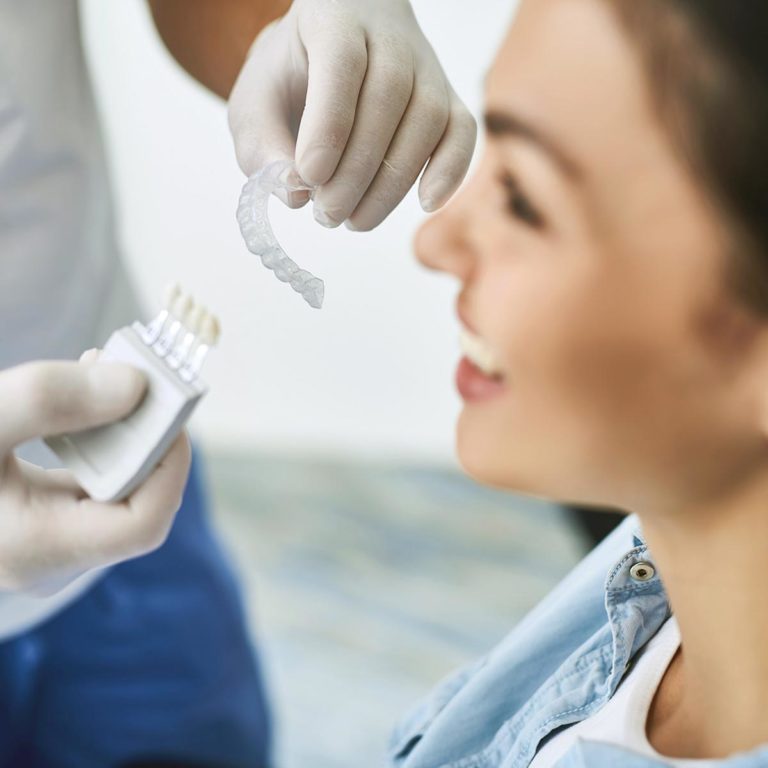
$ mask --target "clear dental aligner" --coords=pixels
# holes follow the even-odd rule
[[[324,296],[324,282],[309,272],[300,268],[287,255],[275,237],[269,222],[267,208],[270,194],[279,188],[288,192],[299,191],[312,191],[312,188],[302,183],[291,162],[279,161],[267,165],[249,178],[242,190],[237,211],[237,219],[248,250],[261,258],[263,265],[273,271],[280,281],[286,282],[314,308],[321,308]]]
[[[220,332],[219,322],[216,316],[207,311],[205,307],[196,303],[191,296],[182,292],[177,284],[168,289],[165,299],[165,306],[147,326],[134,322],[134,329],[146,345],[186,382],[191,382],[197,379],[208,352],[217,343]]]

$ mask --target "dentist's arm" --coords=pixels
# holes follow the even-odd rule
[[[295,160],[301,176],[312,185],[321,185],[315,195],[315,216],[328,227],[346,221],[353,229],[368,230],[380,224],[420,177],[419,194],[423,208],[432,211],[444,204],[460,184],[469,166],[476,139],[476,123],[450,85],[407,0],[296,0],[292,3],[263,0],[150,0],[156,24],[172,54],[199,80],[222,96],[228,93],[238,68],[239,73],[229,96],[229,118],[239,164],[246,175],[275,160]],[[295,195],[290,202],[296,208],[309,200],[307,195]]]
[[[257,34],[272,21],[286,13],[290,7],[292,0],[149,0],[155,25],[167,48],[183,68],[209,89],[224,99],[228,98],[249,49]]]

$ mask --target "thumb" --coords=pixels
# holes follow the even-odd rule
[[[147,386],[143,372],[122,363],[112,362],[75,362],[53,361],[29,363],[0,372],[0,456],[6,454],[17,445],[32,438],[82,430],[115,421],[127,415],[138,405]]]

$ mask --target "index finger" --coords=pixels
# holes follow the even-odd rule
[[[317,186],[325,183],[332,177],[343,153],[353,127],[358,99],[367,68],[368,60],[367,44],[362,29],[354,24],[349,32],[341,19],[335,19],[330,23],[313,25],[308,29],[299,29],[306,48],[308,60],[308,82],[306,104],[299,128],[296,147],[297,168],[300,176],[310,185]]]
[[[105,566],[155,550],[165,540],[181,503],[190,467],[191,455],[188,438],[183,432],[146,481],[130,496],[122,502],[114,504],[99,502],[86,498],[80,500],[61,536],[67,538],[71,546],[88,553],[91,567]]]

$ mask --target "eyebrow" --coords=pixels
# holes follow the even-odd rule
[[[535,145],[549,155],[565,174],[574,180],[578,180],[583,176],[583,172],[579,165],[568,156],[545,132],[511,113],[491,108],[484,113],[484,123],[486,132],[492,137],[501,139],[511,137],[521,138]]]

